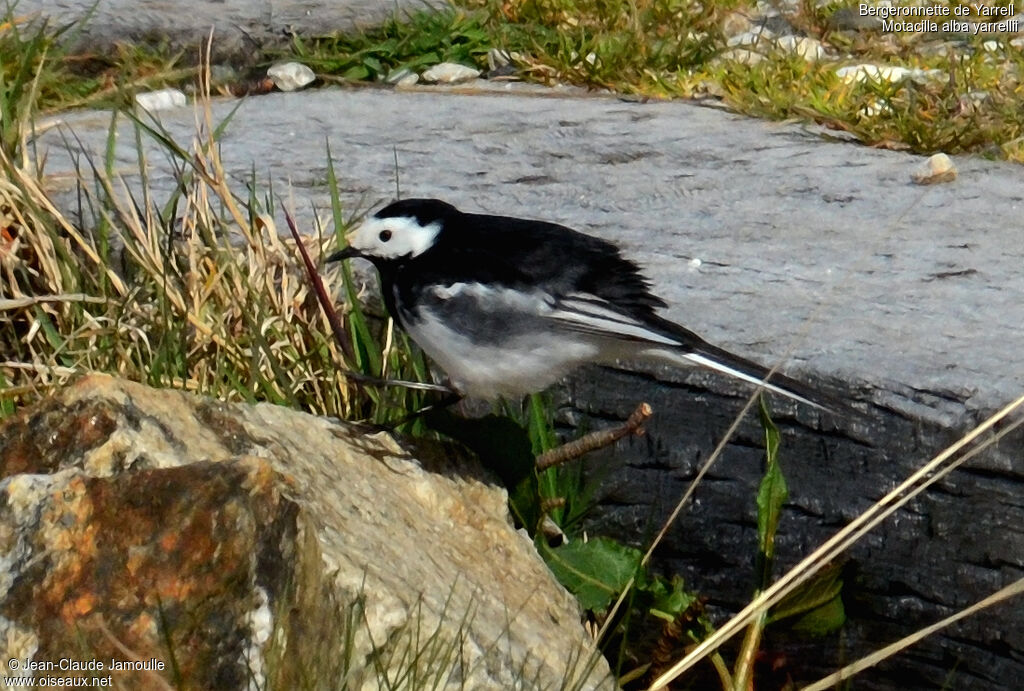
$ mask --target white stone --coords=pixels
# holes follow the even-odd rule
[[[420,77],[426,82],[448,84],[466,81],[477,78],[480,74],[480,70],[456,63],[444,62],[436,65],[423,72]]]
[[[293,62],[275,64],[268,69],[267,74],[279,90],[289,92],[298,90],[313,82],[316,78],[312,69],[301,63]]]
[[[751,31],[752,23],[749,17],[744,13],[739,11],[735,11],[730,13],[723,19],[721,27],[722,34],[728,39],[740,34]]]
[[[838,68],[835,75],[845,82],[850,83],[872,80],[879,82],[886,81],[891,82],[900,81],[908,76],[910,69],[899,67],[881,66],[870,64],[862,64]]]
[[[878,65],[867,63],[843,67],[836,69],[836,76],[846,83],[853,83],[867,81],[895,83],[909,79],[918,82],[922,82],[942,78],[945,74],[942,70],[934,69],[926,70],[896,66]]]
[[[815,39],[807,37],[790,36],[779,37],[775,42],[778,48],[786,52],[794,54],[808,62],[814,62],[822,59],[827,56],[827,52],[822,43]]]
[[[395,82],[395,88],[400,89],[407,89],[417,84],[420,76],[415,73],[411,73],[401,77],[398,81]]]
[[[748,46],[752,46],[757,44],[762,41],[768,41],[775,38],[775,34],[766,29],[758,29],[741,33],[729,38],[726,44],[727,47]]]
[[[938,153],[928,158],[911,173],[911,178],[915,183],[923,185],[946,182],[950,182],[956,179],[958,172],[952,160],[944,153]]]
[[[719,56],[721,60],[733,62],[749,66],[756,65],[765,59],[763,55],[752,50],[741,48],[735,48],[725,52]]]
[[[187,97],[182,91],[172,88],[168,88],[155,91],[136,94],[135,98],[135,102],[138,107],[148,112],[154,112],[184,106],[187,104]]]

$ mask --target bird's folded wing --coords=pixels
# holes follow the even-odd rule
[[[617,339],[630,340],[669,346],[680,346],[684,344],[678,339],[654,329],[640,320],[613,307],[609,302],[591,294],[573,293],[554,301],[552,312],[548,316],[564,328],[580,332]]]
[[[550,317],[567,329],[612,338],[634,341],[651,346],[642,353],[645,357],[669,362],[678,366],[698,365],[714,370],[822,409],[834,409],[826,397],[781,374],[773,373],[758,364],[707,343],[691,332],[658,317],[641,319],[631,316],[613,308],[610,304],[593,295],[574,293],[555,302]],[[772,382],[765,381],[770,375]]]

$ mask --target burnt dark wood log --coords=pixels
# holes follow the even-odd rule
[[[1024,576],[1024,432],[1020,428],[919,496],[847,552],[843,595],[848,621],[841,633],[813,640],[769,629],[763,647],[768,655],[784,656],[785,671],[804,683],[812,681],[857,658],[947,616]],[[642,399],[655,408],[644,437],[628,439],[583,461],[589,477],[601,478],[600,499],[586,526],[590,534],[607,534],[645,548],[743,405],[742,391],[702,374],[660,373],[661,377],[607,369],[594,370],[575,380],[561,401],[562,420],[590,429],[624,419]],[[774,418],[782,432],[781,460],[791,493],[778,533],[778,574],[815,548],[933,456],[970,429],[973,416],[948,426],[874,404],[866,406],[871,422],[839,419],[774,399]],[[707,597],[720,622],[750,601],[755,584],[754,558],[757,552],[756,493],[763,466],[763,431],[754,414],[749,414],[653,558],[656,570],[683,575],[689,586]],[[950,627],[855,679],[854,689],[1012,689],[1024,675],[1024,601],[1011,600]]]

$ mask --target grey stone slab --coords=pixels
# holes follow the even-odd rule
[[[396,12],[423,7],[421,0],[346,0],[339,2],[324,0],[195,0],[191,2],[168,0],[18,0],[15,14],[44,16],[55,26],[74,25],[77,46],[85,49],[102,50],[118,40],[169,42],[173,47],[192,48],[205,43],[212,28],[214,35],[214,51],[217,58],[248,62],[258,53],[258,49],[284,45],[292,33],[309,36],[376,25]]]
[[[920,188],[909,181],[921,157],[821,139],[820,132],[790,124],[772,124],[683,103],[628,103],[610,97],[542,98],[505,87],[509,94],[335,90],[262,96],[241,103],[222,142],[223,157],[240,191],[254,166],[263,190],[271,179],[286,199],[293,196],[301,225],[312,228],[311,202],[327,217],[326,142],[330,141],[345,203],[351,211],[393,196],[396,151],[403,196],[439,196],[465,209],[548,219],[613,240],[646,268],[656,291],[669,302],[666,315],[723,346],[770,364],[786,357],[785,372],[848,396],[871,413],[871,422],[830,418],[779,401],[776,405],[791,496],[780,537],[779,561],[792,564],[974,423],[1024,390],[1020,340],[1024,314],[1024,168],[970,157],[955,157],[961,178],[951,184]],[[766,647],[787,651],[805,681],[841,662],[823,649],[853,657],[897,638],[1024,576],[1023,436],[1019,431],[915,501],[850,553],[846,576],[850,594],[845,644],[820,643],[813,653],[794,656],[804,644],[769,637]],[[602,484],[589,528],[640,543],[652,535],[731,422],[745,389],[704,372],[592,370],[583,372],[553,393],[564,425],[598,426],[626,417],[641,399],[656,409],[646,435],[586,461]],[[750,598],[756,537],[754,494],[759,471],[761,431],[748,419],[655,558],[658,564],[714,598],[714,612],[734,610]],[[951,676],[955,689],[1010,688],[1024,673],[1024,615],[1012,602],[929,640],[859,681],[857,689],[936,688]],[[88,152],[102,153],[109,115],[82,113],[63,116]],[[71,165],[58,127],[40,137],[55,188],[66,184]],[[133,133],[125,122],[119,130],[117,165],[129,178],[136,168]],[[193,110],[162,112],[162,121],[184,143],[192,137]],[[149,171],[154,188],[168,190],[174,181],[152,146]],[[222,100],[213,107],[219,118],[239,104]]]

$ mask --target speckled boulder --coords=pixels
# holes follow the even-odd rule
[[[387,435],[271,405],[227,404],[96,375],[6,420],[0,428],[0,660],[17,660],[2,673],[66,676],[39,666],[64,659],[104,662],[107,668],[76,673],[111,677],[125,689],[187,688],[224,690],[250,688],[377,688],[409,668],[411,656],[420,655],[420,673],[438,675],[444,688],[548,688],[576,678],[582,688],[613,688],[605,662],[593,654],[574,599],[557,584],[531,545],[510,523],[504,491],[486,480],[472,461],[436,448],[415,459]]]

